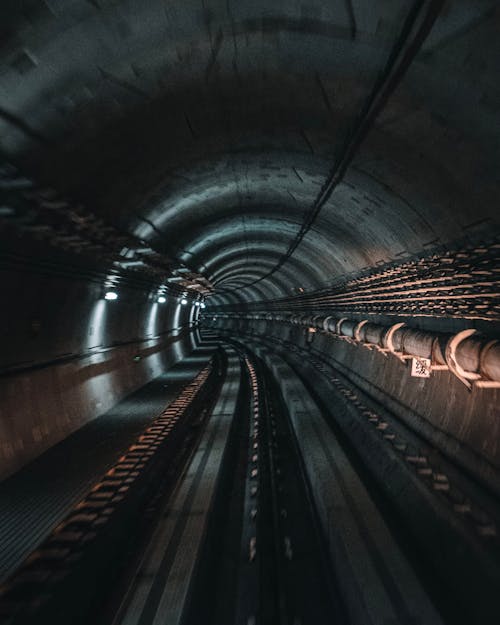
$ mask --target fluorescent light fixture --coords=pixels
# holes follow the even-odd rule
[[[107,291],[109,292],[106,292],[105,296],[104,296],[106,300],[115,300],[118,298],[118,294],[116,292],[112,291]]]
[[[166,302],[166,298],[163,296],[159,296],[157,301],[159,302],[157,303],[164,304]]]
[[[187,299],[183,298],[183,300],[182,298],[180,302],[181,304],[182,305],[186,305],[188,303]]]

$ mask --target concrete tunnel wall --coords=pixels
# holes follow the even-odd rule
[[[338,276],[404,258],[439,245],[448,246],[458,239],[489,236],[497,219],[498,169],[490,166],[499,150],[491,85],[495,83],[498,12],[493,2],[447,4],[401,85],[388,102],[342,180],[293,258],[272,276],[253,287],[241,287],[267,272],[285,253],[353,127],[411,8],[412,2],[356,3],[357,24],[353,26],[344,1],[321,3],[276,2],[271,6],[256,0],[210,6],[200,11],[192,2],[177,3],[166,14],[161,2],[106,5],[105,11],[81,1],[64,8],[45,3],[48,9],[28,18],[20,9],[13,10],[9,23],[17,36],[6,41],[4,87],[6,111],[17,110],[42,134],[43,141],[0,114],[4,154],[37,179],[82,202],[95,213],[187,263],[219,287],[213,303],[270,298],[327,285]],[[33,62],[19,80],[19,42]]]
[[[142,386],[190,353],[198,343],[198,336],[191,324],[191,305],[181,306],[178,297],[168,295],[165,304],[159,304],[156,297],[127,288],[116,288],[119,298],[115,301],[105,301],[103,286],[65,279],[43,278],[31,280],[22,274],[14,275],[4,289],[5,298],[0,311],[0,325],[7,329],[2,345],[0,368],[0,478],[4,478],[88,422],[111,408],[128,394]]]
[[[2,287],[1,327],[6,329],[0,358],[3,369],[25,368],[1,379],[0,460],[6,473],[15,469],[150,379],[189,348],[190,338],[170,344],[173,329],[189,322],[184,317],[177,322],[170,303],[159,309],[156,329],[150,329],[154,290],[173,276],[179,265],[211,283],[207,306],[241,306],[314,291],[381,266],[486,241],[489,245],[499,233],[500,143],[498,76],[500,10],[496,0],[415,3],[408,0],[330,2],[241,0],[237,2],[96,1],[6,0],[0,10],[5,35],[0,50],[0,220]],[[398,402],[492,463],[498,463],[498,418],[491,416],[496,390],[472,400],[454,379],[440,388],[437,373],[430,393],[418,393],[419,382],[404,383],[399,365],[381,361],[379,356],[341,344],[338,357],[390,402]],[[293,255],[280,265],[350,137],[363,119],[363,110],[416,4],[425,8],[440,5],[435,23],[355,153],[346,171]],[[119,302],[102,303],[102,288],[112,270],[124,278]],[[444,328],[462,323],[461,310],[455,315],[417,317],[415,326]],[[79,258],[72,278],[57,277],[63,266]],[[145,276],[146,285],[130,287],[139,274]],[[157,264],[150,265],[139,251],[145,248]],[[445,401],[444,388],[454,388],[451,401]],[[86,277],[90,270],[103,274],[97,280]],[[62,197],[67,204],[55,214]],[[291,339],[304,340],[294,329]]]

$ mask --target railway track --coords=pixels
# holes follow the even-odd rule
[[[428,514],[440,517],[434,521],[439,532],[448,531],[436,569],[436,576],[463,562],[489,567],[490,581],[495,577],[496,519],[491,514],[489,495],[474,498],[473,488],[455,472],[437,465],[431,450],[388,415],[377,411],[343,376],[313,352],[308,354],[270,338],[245,340],[244,344],[205,332],[205,341],[219,347],[215,359],[146,430],[0,590],[0,623],[7,625],[94,623],[98,625],[290,625],[380,625],[388,623],[430,625],[473,623],[474,615],[449,608],[446,589],[440,594],[424,569],[434,564],[427,545],[418,554],[403,541],[416,535],[399,531],[399,522],[411,523],[376,483],[391,476],[402,500],[425,535],[434,527]],[[481,624],[494,623],[489,586],[482,590]],[[452,553],[450,546],[458,536],[468,554]],[[453,584],[472,580],[470,575],[450,572]],[[359,459],[359,445],[367,445],[368,458]]]
[[[297,624],[347,623],[328,561],[323,557],[320,536],[290,430],[282,407],[276,399],[276,388],[271,389],[272,381],[255,358],[241,349],[226,346],[227,371],[220,395],[208,421],[204,434],[172,496],[166,500],[159,521],[141,560],[131,576],[124,596],[110,622],[114,625],[157,625],[161,623],[194,625],[200,622],[217,625],[240,623],[246,625],[261,623]]]
[[[281,428],[272,409],[270,413],[270,442],[269,467],[275,467],[275,495],[273,499],[280,514],[275,524],[273,545],[282,549],[282,558],[275,561],[274,613],[251,623],[374,623],[442,624],[442,618],[408,558],[398,544],[357,470],[343,448],[343,444],[329,426],[318,406],[294,371],[280,357],[259,352],[272,374],[271,379],[280,380],[281,391],[276,385],[267,396],[272,399],[283,393]],[[331,572],[326,592],[331,605],[321,604],[321,597],[314,592],[318,587],[308,556],[314,551],[324,555]],[[307,525],[296,519],[309,504],[313,512]],[[290,456],[286,468],[274,459],[281,459],[280,448],[274,444],[281,439],[281,449]],[[293,492],[299,466],[305,487],[302,492]],[[305,537],[314,533],[314,520],[318,525],[319,542],[314,546]],[[272,581],[271,567],[267,564],[267,580]],[[317,567],[318,574],[327,579],[324,568]],[[288,481],[282,480],[288,473]]]
[[[278,371],[282,365],[275,363],[276,359],[289,366],[296,377],[294,384],[284,385],[284,392],[290,399],[301,382],[320,408],[330,431],[334,432],[342,449],[347,453],[349,462],[362,477],[392,533],[421,579],[425,582],[426,592],[448,623],[497,623],[500,617],[500,603],[496,595],[500,582],[500,555],[498,529],[500,525],[500,505],[497,492],[458,465],[432,441],[409,427],[355,384],[322,353],[310,348],[306,350],[280,338],[249,336],[244,341],[270,366],[274,366],[277,377],[286,381],[291,374]],[[327,435],[318,437],[319,447]],[[319,492],[322,485],[317,485],[312,492]],[[401,622],[414,622],[402,617]]]
[[[301,624],[346,623],[345,609],[338,592],[333,569],[323,555],[323,543],[305,478],[299,453],[277,383],[258,359],[248,351],[243,351],[242,355],[249,378],[250,392],[250,409],[244,478],[241,485],[245,492],[239,544],[238,584],[232,612],[223,622],[217,614],[209,623],[232,623],[246,625],[254,623]],[[192,623],[200,622],[193,618]]]

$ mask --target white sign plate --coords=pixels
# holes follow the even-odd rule
[[[431,360],[424,358],[412,358],[411,375],[412,377],[429,378],[431,373]]]

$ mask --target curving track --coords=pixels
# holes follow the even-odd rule
[[[383,624],[436,625],[447,623],[498,622],[494,587],[500,576],[496,531],[498,508],[494,495],[472,481],[415,434],[377,407],[312,349],[307,354],[281,341],[248,337],[244,344],[205,333],[205,341],[214,351],[214,359],[145,430],[117,462],[1,588],[0,622],[11,625],[38,623],[95,623],[99,625],[260,625]],[[467,612],[466,585],[482,598],[476,613]],[[464,596],[455,599],[449,589],[455,585]],[[474,565],[476,581],[463,567]],[[428,536],[433,527],[437,537]]]

